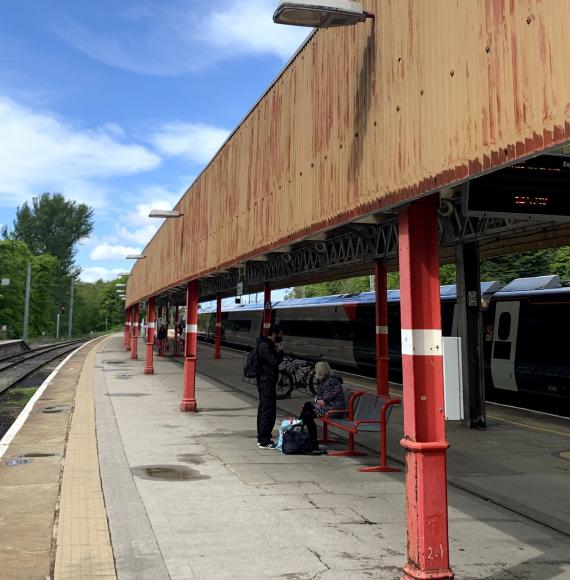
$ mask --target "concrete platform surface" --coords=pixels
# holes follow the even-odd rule
[[[488,404],[488,428],[483,430],[467,429],[453,422],[447,422],[447,438],[450,443],[448,454],[448,479],[451,484],[488,500],[570,536],[570,503],[567,499],[570,482],[570,420]],[[203,374],[255,396],[257,388],[241,381],[242,353],[226,349],[222,360],[213,360],[213,346],[202,343],[199,348],[198,369]],[[390,456],[403,464],[405,457],[404,450],[399,443],[403,436],[403,409],[399,406],[394,408],[389,420],[388,449]],[[294,392],[292,399],[278,402],[280,409],[296,415],[306,395],[303,390]],[[346,388],[375,390],[372,381],[363,377],[344,375]],[[376,435],[359,434],[356,440],[369,448],[378,450],[379,443]],[[401,397],[401,388],[395,387],[392,395]]]
[[[96,357],[94,380],[98,447],[103,487],[118,578],[220,579],[321,578],[326,579],[397,578],[406,558],[403,474],[364,474],[357,471],[359,465],[372,463],[378,458],[290,457],[275,451],[257,449],[255,436],[256,398],[231,386],[241,384],[241,373],[225,359],[214,363],[204,357],[200,368],[205,371],[225,369],[224,383],[199,375],[197,396],[200,412],[187,415],[179,411],[183,369],[169,360],[157,359],[155,376],[143,375],[143,360],[132,361],[123,349],[121,336],[107,341]],[[458,579],[570,579],[570,544],[569,537],[453,486],[449,489],[451,561]],[[300,397],[285,402],[298,411]],[[567,494],[554,501],[567,504]],[[471,465],[472,473],[477,473],[478,465]]]

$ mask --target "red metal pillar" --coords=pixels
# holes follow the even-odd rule
[[[221,351],[222,317],[222,300],[220,295],[217,295],[216,323],[215,328],[215,352],[214,359],[221,359]]]
[[[149,298],[148,303],[148,318],[146,348],[146,361],[144,369],[144,374],[154,374],[153,357],[154,340],[155,330],[155,296]]]
[[[271,324],[271,286],[269,282],[264,282],[264,302],[263,321],[262,336],[268,336],[269,329]]]
[[[179,345],[178,336],[179,314],[179,308],[178,304],[175,308],[175,312],[174,341],[174,347],[173,356],[176,358],[180,357],[179,356]]]
[[[132,307],[132,328],[131,351],[131,359],[138,359],[138,339],[139,317],[139,308],[138,303]]]
[[[389,398],[389,362],[388,339],[388,313],[387,290],[387,269],[384,260],[377,260],[375,264],[375,292],[376,296],[375,305],[376,329],[376,377],[377,395],[387,398]]]
[[[446,452],[448,445],[445,436],[445,425],[441,328],[437,212],[437,196],[413,203],[399,214],[399,253],[401,280],[401,322],[404,414],[404,438],[401,443],[406,450],[406,486],[408,562],[404,569],[403,580],[420,579],[452,579],[454,575],[449,564],[448,515],[446,468]]]
[[[183,396],[180,405],[181,412],[197,412],[197,404],[195,394],[195,384],[197,349],[198,313],[199,293],[199,285],[197,280],[187,283],[186,300],[186,325],[185,348],[184,375]]]
[[[124,341],[124,348],[128,351],[130,347],[130,309],[126,308],[128,309],[125,309],[125,320]]]

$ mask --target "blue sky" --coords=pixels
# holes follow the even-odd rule
[[[274,25],[271,19],[276,0],[119,0],[39,2],[35,0],[22,0],[3,6],[0,29],[0,224],[12,224],[17,206],[43,192],[60,192],[69,198],[90,204],[95,210],[95,229],[92,236],[81,244],[77,260],[82,269],[82,280],[110,279],[132,265],[122,259],[126,253],[140,251],[161,223],[147,218],[150,208],[170,209],[306,37],[308,30]]]

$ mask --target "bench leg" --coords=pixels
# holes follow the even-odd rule
[[[355,434],[349,432],[349,448],[344,451],[329,451],[328,455],[331,456],[347,457],[360,456],[366,456],[368,453],[360,452],[355,450]]]
[[[364,467],[359,468],[359,472],[401,472],[401,469],[393,467],[389,467],[387,463],[387,428],[386,430],[387,423],[386,412],[389,407],[396,404],[400,404],[400,400],[395,399],[387,401],[382,409],[381,416],[380,443],[380,464],[376,466]]]
[[[328,424],[324,421],[323,424],[322,428],[323,434],[322,438],[317,441],[324,444],[331,442],[330,441],[328,437]]]

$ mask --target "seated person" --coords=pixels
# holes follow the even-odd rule
[[[342,410],[345,404],[344,397],[344,392],[342,386],[343,382],[342,378],[331,374],[331,366],[326,362],[318,362],[315,366],[315,379],[319,385],[319,389],[315,398],[314,408],[315,414],[319,417],[326,415],[330,410]]]
[[[314,402],[308,402],[304,405],[299,418],[303,421],[310,435],[312,444],[314,450],[318,450],[318,439],[315,418],[326,415],[329,411],[340,410],[344,409],[344,392],[342,386],[343,382],[342,378],[331,374],[331,366],[326,362],[321,361],[315,364],[315,379],[319,384],[319,388]]]

